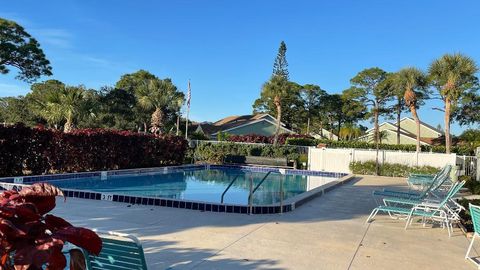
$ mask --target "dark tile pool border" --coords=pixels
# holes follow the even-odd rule
[[[115,176],[136,174],[157,173],[162,172],[169,173],[177,171],[204,169],[226,169],[237,168],[241,170],[259,172],[277,172],[285,174],[298,174],[303,175],[335,177],[339,179],[288,199],[281,204],[280,203],[268,205],[256,205],[250,206],[246,205],[226,204],[165,198],[134,196],[111,193],[104,193],[86,190],[62,189],[66,197],[94,200],[103,200],[129,204],[166,207],[186,209],[209,212],[249,214],[275,214],[289,212],[311,200],[324,194],[337,186],[350,181],[354,178],[354,175],[348,175],[344,173],[339,173],[272,168],[267,167],[211,165],[187,165],[153,168],[132,169],[113,171],[108,171],[107,176]],[[19,188],[32,183],[56,180],[74,179],[88,177],[101,177],[103,172],[89,172],[85,173],[76,173],[22,177],[22,183],[15,183],[15,177],[0,178],[0,187],[4,189]]]

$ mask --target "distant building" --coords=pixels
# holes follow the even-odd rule
[[[275,134],[276,124],[276,119],[268,114],[255,114],[253,115],[230,116],[217,121],[213,123],[208,122],[196,123],[193,127],[194,131],[205,135],[210,138],[215,139],[220,132],[236,135],[246,135],[253,134],[267,136],[271,136]],[[294,134],[295,132],[285,127],[285,124],[281,123],[280,133],[287,133]]]
[[[338,136],[331,132],[325,129],[322,129],[321,135],[320,132],[310,132],[312,133],[308,134],[316,139],[324,139],[329,140],[338,141]]]
[[[416,144],[416,123],[414,119],[409,117],[406,117],[400,120],[400,144]],[[423,122],[420,122],[420,129],[421,145],[432,145],[433,142],[440,137],[443,136],[443,132],[434,127],[427,124]],[[385,122],[379,125],[379,131],[382,132],[381,144],[397,144],[397,125],[390,122]],[[367,130],[365,135],[361,136],[358,140],[362,141],[373,142],[374,140],[374,128],[370,128],[372,129]]]

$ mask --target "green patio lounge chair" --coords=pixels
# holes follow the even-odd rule
[[[401,191],[389,189],[375,190],[372,194],[377,204],[379,204],[376,197],[391,198],[410,199],[416,199],[418,200],[426,198],[427,196],[431,194],[435,196],[434,193],[438,190],[443,186],[451,183],[450,179],[448,174],[441,174],[433,180],[423,191]]]
[[[472,262],[476,265],[479,270],[480,268],[480,261],[478,260],[478,256],[476,257],[471,257],[470,255],[475,239],[475,238],[480,236],[480,206],[469,204],[469,209],[474,229],[474,233],[470,244],[466,254],[464,258]]]
[[[451,171],[451,165],[445,165],[437,174],[433,175],[417,174],[412,174],[408,177],[407,182],[408,185],[413,188],[420,186],[423,190],[423,187],[427,186],[437,178],[442,175],[449,175]]]
[[[441,222],[442,226],[446,225],[447,226],[449,237],[451,234],[452,226],[452,222],[458,218],[458,214],[453,213],[452,209],[448,207],[448,203],[455,194],[462,188],[466,181],[458,182],[454,184],[444,198],[439,202],[434,202],[425,200],[413,205],[408,204],[394,205],[388,205],[387,201],[386,203],[373,209],[370,215],[367,219],[367,223],[375,217],[378,212],[387,212],[390,216],[397,215],[402,215],[406,216],[407,221],[405,229],[411,224],[413,216],[419,216],[423,218],[424,224],[426,219],[428,219]]]
[[[103,246],[101,252],[98,256],[91,255],[84,251],[88,270],[124,270],[128,269],[135,270],[146,270],[147,268],[142,245],[136,237],[126,234],[114,232],[109,232],[105,233],[99,233],[103,243]]]

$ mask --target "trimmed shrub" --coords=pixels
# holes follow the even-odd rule
[[[272,157],[273,158],[285,157],[291,160],[297,160],[299,156],[297,149],[293,146],[287,146],[283,145],[279,146],[267,145],[238,144],[225,142],[226,143],[204,143],[200,144],[195,148],[194,153],[196,160],[218,164],[223,162],[223,161],[227,155],[250,156]]]
[[[180,137],[172,136],[156,136],[149,134],[134,133],[129,131],[123,131],[99,129],[88,129],[76,130],[70,133],[65,133],[53,130],[36,128],[29,128],[22,125],[16,125],[7,127],[0,127],[0,176],[6,176],[21,175],[25,173],[30,174],[55,173],[135,168],[182,164],[187,148],[187,141]]]
[[[254,134],[247,135],[231,135],[225,140],[233,142],[258,143],[273,144],[274,136],[266,136]],[[315,139],[312,137],[307,135],[283,133],[278,135],[278,144],[281,145],[287,144],[294,145],[302,145],[301,143],[303,139]],[[293,143],[288,143],[287,140],[292,140]],[[298,142],[295,140],[299,140]]]
[[[371,149],[375,149],[376,147],[374,143],[363,142],[359,141],[342,141],[320,140],[316,140],[316,145],[321,143],[326,144],[328,148],[348,148]],[[390,150],[409,151],[413,152],[417,150],[415,145],[400,145],[380,144],[378,149],[385,150]],[[451,152],[456,153],[460,155],[474,155],[475,149],[467,145],[461,145],[451,147]],[[421,151],[426,152],[445,153],[445,146],[429,146],[421,145]]]
[[[440,169],[434,167],[428,166],[416,167],[418,166],[411,167],[406,165],[400,164],[395,164],[385,163],[380,165],[379,172],[380,176],[401,177],[408,177],[411,173],[420,174],[433,174],[437,173]],[[367,161],[365,162],[354,162],[350,163],[350,169],[354,174],[371,175],[375,174],[375,161]]]
[[[329,148],[346,148],[369,149],[375,149],[376,147],[374,143],[358,141],[335,141],[323,139],[316,139],[308,135],[288,134],[280,134],[279,136],[278,143],[281,144],[301,146],[316,146],[320,144],[324,144]],[[234,142],[257,143],[273,144],[274,136],[265,136],[253,134],[248,135],[231,135],[224,140]],[[412,151],[411,152],[416,151],[416,146],[412,144],[410,145],[400,145],[380,144],[378,149],[385,150]],[[475,151],[474,147],[467,145],[457,145],[451,147],[451,152],[461,155],[474,155]],[[445,146],[428,146],[422,145],[421,147],[423,152],[445,153]]]
[[[248,135],[231,135],[228,139],[228,141],[233,142],[255,143],[266,143],[264,144],[270,143],[270,137],[266,136],[258,135],[254,134],[250,134]]]
[[[313,138],[306,137],[302,138],[298,138],[291,137],[287,138],[285,144],[289,145],[306,146],[317,146],[318,144],[318,140]]]

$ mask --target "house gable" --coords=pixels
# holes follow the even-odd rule
[[[442,133],[436,129],[422,122],[420,122],[420,137],[425,138],[437,138],[443,135],[442,134]],[[404,117],[400,122],[400,127],[405,130],[412,134],[416,134],[417,131],[416,124],[415,120],[411,118],[407,117]]]
[[[386,135],[381,141],[382,144],[397,144],[397,134],[395,130],[386,129],[382,130],[385,131]],[[406,145],[407,144],[414,145],[416,144],[416,140],[415,136],[408,133],[400,132],[400,144]],[[371,142],[373,142],[373,136],[374,136],[373,132],[365,134],[359,138],[360,141]],[[428,143],[421,141],[420,142],[421,145],[429,145]]]
[[[238,135],[243,135],[254,134],[266,136],[271,136],[275,134],[276,124],[273,122],[264,118],[262,118],[255,121],[249,122],[242,125],[233,127],[228,129],[221,130],[221,131],[229,134]],[[284,127],[280,127],[280,133],[294,133],[294,132]],[[214,136],[218,134],[218,131],[210,135]]]

